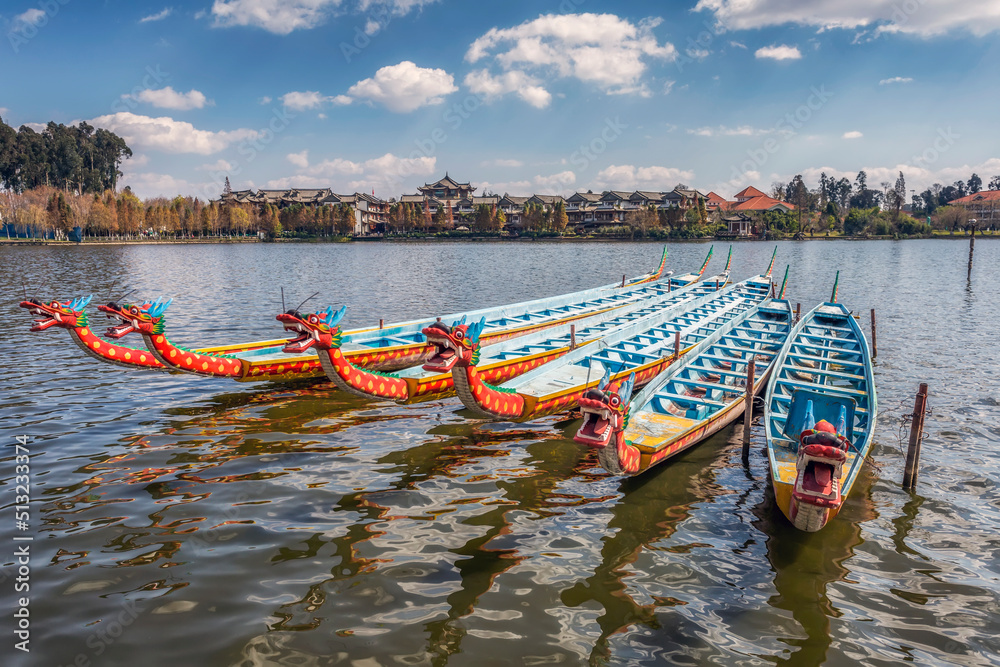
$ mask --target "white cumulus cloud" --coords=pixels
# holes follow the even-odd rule
[[[546,89],[541,86],[538,80],[521,71],[513,71],[505,72],[495,76],[485,69],[473,71],[466,75],[464,83],[472,93],[482,96],[486,101],[491,101],[509,93],[515,93],[523,100],[535,108],[546,108],[551,101],[552,96]]]
[[[711,11],[722,25],[731,30],[757,29],[766,27],[793,24],[815,27],[821,30],[840,29],[875,28],[876,34],[899,32],[915,34],[924,37],[936,35],[953,30],[964,30],[980,37],[1000,29],[1000,4],[993,0],[914,0],[907,2],[894,0],[795,0],[699,0],[694,10]]]
[[[308,164],[307,151],[297,154],[290,154],[285,158],[301,167],[295,175],[272,180],[267,183],[268,188],[315,187],[329,187],[339,193],[359,191],[370,192],[373,188],[387,197],[396,196],[401,192],[414,188],[419,183],[408,181],[414,177],[428,177],[436,172],[436,157],[402,157],[387,153],[382,156],[361,161],[354,161],[339,157],[326,159],[314,164]]]
[[[212,104],[202,92],[193,89],[185,93],[177,92],[170,86],[160,89],[145,89],[134,95],[124,95],[123,98],[131,98],[141,102],[148,103],[155,107],[177,110],[184,110],[199,109]]]
[[[348,90],[349,97],[380,103],[391,111],[398,113],[410,112],[427,105],[440,104],[445,96],[457,90],[453,76],[442,69],[423,68],[410,61],[404,61],[399,64],[380,68],[373,77],[359,81]]]
[[[305,169],[309,167],[308,152],[308,148],[298,153],[291,153],[286,155],[286,159],[292,164],[297,166],[301,169]]]
[[[668,191],[674,188],[680,181],[689,182],[695,177],[692,171],[662,166],[638,166],[627,164],[623,165],[611,165],[600,171],[597,175],[594,183],[596,187],[620,190],[640,190]]]
[[[199,130],[190,123],[175,120],[169,117],[151,117],[125,112],[98,116],[88,122],[92,125],[110,130],[123,137],[129,145],[158,150],[169,153],[190,153],[208,155],[220,151],[237,142],[258,137],[257,131],[243,128],[230,131],[219,131]]]
[[[283,105],[295,111],[299,111],[318,108],[325,103],[328,99],[316,91],[294,91],[285,94],[281,98]]]
[[[857,139],[863,137],[863,133],[855,130],[856,131],[851,131],[845,132],[842,136],[842,138],[847,139]]]
[[[773,46],[761,47],[755,51],[755,57],[759,59],[790,60],[795,60],[800,59],[802,55],[798,48],[794,46],[782,45],[771,45]]]
[[[309,29],[320,25],[326,18],[329,12],[341,4],[341,0],[215,0],[211,9],[215,27],[249,26],[258,27],[276,34],[286,35],[297,29]]]
[[[661,23],[661,19],[651,18],[634,23],[613,14],[580,14],[544,15],[511,28],[492,28],[473,42],[466,54],[466,60],[473,64],[490,57],[496,66],[508,75],[516,75],[520,82],[535,81],[531,84],[539,89],[525,94],[522,86],[515,86],[515,78],[491,75],[487,69],[470,74],[473,78],[467,85],[496,91],[493,96],[514,92],[529,103],[540,107],[548,103],[535,76],[545,79],[572,78],[595,86],[608,93],[637,92],[641,94],[648,92],[642,81],[650,59],[673,60],[677,58],[677,49],[669,42],[659,44],[652,30]]]

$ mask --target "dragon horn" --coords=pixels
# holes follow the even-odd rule
[[[157,300],[149,310],[149,314],[154,317],[158,317],[162,315],[166,310],[172,302],[172,298],[167,300],[166,302],[162,302],[162,297],[157,299]]]
[[[327,323],[328,326],[332,327],[338,324],[343,318],[346,313],[346,304],[338,310],[332,313]]]
[[[84,298],[81,298],[81,302],[79,306],[78,310],[81,310],[87,306],[92,300],[94,295],[92,294]]]
[[[463,315],[459,322],[456,323],[456,326],[465,324],[467,320],[467,316]]]
[[[475,342],[478,342],[485,328],[486,320],[485,315],[479,322],[475,324]]]
[[[603,392],[607,387],[609,383],[611,374],[610,369],[606,367],[605,372],[603,376],[598,385],[598,389]]]
[[[622,385],[618,392],[623,404],[627,404],[631,397],[635,380],[635,372],[629,374],[629,376],[622,384]]]

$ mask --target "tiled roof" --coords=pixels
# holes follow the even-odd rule
[[[505,195],[501,199],[499,203],[503,205],[509,205],[522,206],[530,198],[525,196],[515,196],[509,195],[505,193]]]
[[[748,187],[736,194],[734,198],[738,200],[744,198],[753,198],[761,196],[768,196],[762,192],[752,186],[748,186]]]
[[[730,210],[739,211],[745,211],[752,210],[765,211],[772,210],[779,207],[785,207],[789,210],[795,210],[795,206],[791,204],[774,199],[765,195],[760,195],[751,199],[733,204]]]
[[[602,195],[601,193],[585,192],[587,193],[576,192],[567,199],[567,201],[577,201],[581,200],[592,203],[600,201]]]
[[[564,198],[558,195],[542,195],[534,194],[528,199],[534,199],[546,204],[550,205],[554,204],[558,201],[565,201]]]
[[[660,192],[646,191],[638,191],[638,190],[631,194],[629,198],[638,200],[640,199],[652,201],[662,201],[664,198],[664,193]]]
[[[968,205],[988,201],[995,201],[1000,203],[1000,190],[994,190],[990,191],[983,191],[969,195],[950,201],[949,204]]]

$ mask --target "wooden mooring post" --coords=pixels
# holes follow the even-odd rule
[[[799,303],[796,304],[795,315],[795,320],[794,320],[796,324],[800,321],[800,318],[801,304]]]
[[[911,423],[908,447],[906,458],[902,485],[904,489],[914,489],[918,480],[918,471],[923,427],[927,401],[928,387],[927,383],[921,383],[916,398]]]
[[[624,275],[623,274],[621,287],[624,288],[626,280],[626,275]]]
[[[676,331],[674,339],[674,362],[679,358],[680,350],[680,331]]]
[[[970,219],[971,227],[969,258],[967,276],[967,280],[971,280],[971,273],[973,265],[973,260],[975,237],[977,222],[976,218],[971,220]]]
[[[742,460],[745,465],[749,465],[749,457],[752,421],[753,417],[754,384],[755,376],[755,358],[751,357],[748,365],[747,374],[747,381],[745,397],[742,450]]]
[[[576,348],[576,325],[571,323],[570,330],[570,349],[572,350]]]
[[[379,321],[379,330],[384,329],[384,318],[380,318]]]
[[[875,359],[877,356],[877,338],[876,317],[875,310],[873,307],[871,310],[871,325],[872,347],[872,359]]]

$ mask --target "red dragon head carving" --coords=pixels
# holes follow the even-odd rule
[[[578,400],[584,420],[573,440],[596,448],[604,448],[612,442],[612,438],[621,436],[628,424],[630,401],[635,380],[635,373],[620,383],[609,386],[609,376],[607,372],[596,389],[590,389]]]
[[[171,298],[164,303],[160,297],[154,302],[147,302],[139,304],[118,303],[113,301],[107,304],[98,306],[99,310],[106,313],[109,318],[120,320],[121,324],[109,327],[105,335],[112,339],[119,339],[133,332],[138,332],[145,335],[150,335],[163,333],[164,313],[172,301]]]
[[[313,346],[326,350],[340,347],[342,338],[338,325],[346,313],[346,305],[335,311],[330,306],[324,311],[313,313],[307,316],[294,309],[277,315],[276,319],[282,322],[286,331],[297,332],[299,335],[289,340],[284,347],[283,352],[291,354],[300,354],[304,353]]]
[[[450,327],[440,322],[436,322],[422,330],[422,333],[435,348],[433,356],[423,365],[423,369],[431,372],[444,373],[450,372],[456,365],[462,367],[475,366],[478,362],[480,354],[480,336],[485,326],[485,317],[477,323],[466,324],[464,318]]]
[[[80,297],[64,303],[54,300],[47,304],[37,299],[33,298],[20,302],[19,306],[29,310],[30,315],[39,316],[30,330],[35,332],[42,331],[54,326],[69,329],[88,326],[88,317],[84,309],[92,299],[92,295],[87,297]]]

